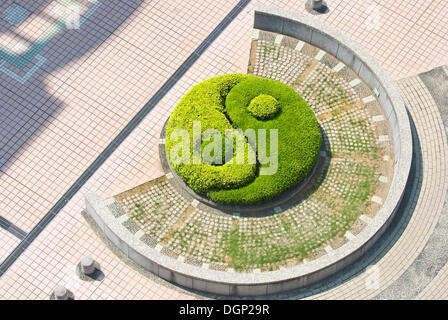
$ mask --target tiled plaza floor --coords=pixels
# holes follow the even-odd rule
[[[0,38],[1,66],[0,81],[0,216],[27,233],[31,230],[133,117],[212,31],[238,2],[233,1],[178,1],[120,0],[80,1],[84,9],[83,14],[91,13],[78,30],[61,30],[39,52],[31,50],[25,67],[21,70],[8,52],[20,52],[32,47],[60,14],[57,8],[64,2],[53,0],[6,0],[0,4]],[[83,195],[94,190],[105,198],[162,175],[158,157],[158,140],[161,127],[178,100],[191,86],[213,75],[235,72],[246,72],[252,28],[254,2],[250,2],[137,127],[83,186],[56,217],[0,279],[0,299],[47,299],[57,284],[63,284],[73,291],[77,299],[119,298],[128,299],[172,299],[196,296],[142,274],[127,265],[98,236],[81,214],[84,207]],[[442,0],[402,2],[390,1],[328,1],[330,11],[324,15],[313,16],[342,31],[365,47],[383,66],[393,79],[399,80],[448,63],[448,10]],[[416,216],[393,249],[380,262],[395,272],[384,275],[384,285],[391,284],[404,272],[422,249],[435,226],[446,190],[446,171],[436,172],[442,158],[431,154],[431,144],[447,137],[440,134],[440,122],[430,98],[415,78],[398,81],[403,93],[420,96],[421,103],[410,102],[408,106],[418,128],[432,127],[422,131],[422,153],[433,178],[441,179],[419,195],[423,212],[431,212],[430,216]],[[101,265],[106,278],[100,282],[81,282],[74,274],[75,266],[84,254],[92,255]],[[361,289],[365,279],[361,276],[348,283],[321,294],[316,298],[353,297],[374,297],[380,292],[366,293]],[[447,280],[445,267],[423,293],[427,296],[446,297]],[[20,241],[4,229],[0,229],[0,259],[4,259]],[[303,1],[264,0],[259,1],[307,14]],[[46,61],[34,71],[33,66],[39,66],[39,56]],[[425,220],[425,224],[417,223],[418,218]]]

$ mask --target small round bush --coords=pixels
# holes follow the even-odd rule
[[[273,97],[269,95],[264,94],[260,94],[260,95],[252,99],[248,107],[249,112],[258,119],[263,120],[269,119],[274,117],[278,113],[280,109],[280,105],[278,101]]]
[[[301,182],[309,173],[316,163],[321,147],[322,137],[319,125],[313,112],[304,99],[291,88],[279,81],[241,74],[229,74],[208,79],[193,87],[181,100],[172,113],[168,122],[166,133],[166,146],[168,158],[175,171],[192,189],[216,202],[228,204],[253,204],[268,201]],[[244,161],[238,163],[238,156],[235,152],[230,154],[223,150],[221,156],[227,158],[219,163],[203,159],[197,155],[202,155],[214,140],[207,136],[210,131],[219,132],[224,137],[227,130],[243,141],[244,153]],[[180,129],[187,133],[190,147],[187,151],[178,149],[178,144],[181,139]],[[263,161],[266,157],[277,158],[277,168],[270,174],[261,174],[271,168],[271,164]],[[263,140],[267,142],[264,155],[258,143]],[[271,149],[271,139],[274,143],[277,135],[277,149]],[[248,134],[251,130],[256,133],[254,137]],[[197,136],[199,125],[200,124],[199,139]],[[180,159],[192,161],[186,163]],[[224,146],[226,138],[221,142]]]

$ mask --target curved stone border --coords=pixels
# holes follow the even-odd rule
[[[254,28],[278,33],[296,38],[309,43],[333,55],[355,71],[358,75],[375,93],[388,120],[393,134],[395,160],[394,165],[394,174],[388,195],[381,209],[357,237],[354,241],[350,241],[350,251],[345,245],[334,251],[340,251],[344,261],[353,261],[364,252],[370,248],[386,229],[396,212],[401,201],[408,178],[412,160],[413,145],[410,124],[406,108],[398,90],[386,73],[373,57],[357,43],[335,29],[321,22],[299,14],[271,6],[256,4],[255,9],[255,19]],[[330,259],[332,263],[319,263],[322,268],[333,268],[339,270],[341,261]]]
[[[289,268],[266,272],[241,273],[212,270],[191,265],[164,255],[160,251],[164,248],[159,244],[154,249],[141,240],[142,232],[131,233],[114,214],[96,194],[86,195],[86,210],[94,219],[105,235],[131,259],[148,270],[167,280],[189,288],[222,295],[251,296],[271,294],[306,286],[323,279],[349,265],[365,253],[385,231],[399,205],[408,177],[412,159],[412,140],[409,121],[404,104],[397,89],[377,62],[360,46],[336,30],[322,23],[301,15],[273,7],[256,4],[255,19],[255,28],[285,34],[308,42],[332,54],[349,66],[369,85],[373,92],[377,92],[380,103],[386,114],[393,132],[395,158],[394,175],[388,196],[383,206],[377,214],[358,235],[342,246],[315,260]]]

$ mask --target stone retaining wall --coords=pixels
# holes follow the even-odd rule
[[[412,140],[409,119],[403,102],[397,89],[379,64],[362,48],[356,43],[336,30],[320,22],[299,14],[269,6],[257,5],[255,11],[255,28],[275,32],[294,37],[312,44],[335,56],[353,69],[370,87],[376,93],[392,129],[395,155],[394,174],[389,194],[380,210],[368,225],[353,239],[342,246],[313,261],[286,269],[266,272],[241,273],[218,271],[186,264],[180,259],[174,259],[161,253],[163,246],[159,245],[153,248],[141,240],[142,234],[138,232],[132,233],[124,227],[120,218],[112,209],[118,205],[113,198],[104,201],[94,194],[86,195],[86,209],[109,239],[131,259],[146,269],[169,281],[189,288],[222,295],[253,296],[271,294],[306,286],[321,280],[351,264],[373,245],[386,229],[398,207],[407,181],[412,160]]]

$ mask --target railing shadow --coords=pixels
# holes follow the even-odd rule
[[[80,19],[79,29],[67,29],[57,18],[57,12],[52,11],[58,0],[27,0],[16,2],[8,0],[0,4],[0,40],[4,36],[5,41],[0,41],[0,86],[1,90],[0,109],[0,123],[0,174],[4,173],[26,148],[66,106],[63,100],[50,93],[45,83],[48,77],[70,64],[87,56],[97,48],[121,26],[141,4],[142,0],[121,1],[117,0],[72,0],[84,4],[85,9]],[[65,79],[75,75],[64,75]]]

